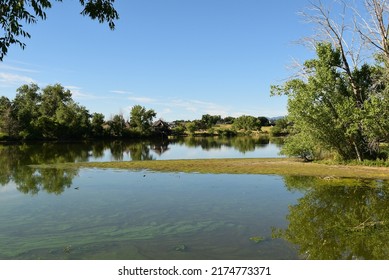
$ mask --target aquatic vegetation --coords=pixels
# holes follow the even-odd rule
[[[71,254],[70,253],[72,249],[72,246],[71,245],[67,245],[63,248],[63,252],[67,254]]]
[[[60,223],[57,228],[51,228],[46,235],[43,230],[37,234],[37,231],[29,233],[27,228],[24,235],[29,235],[27,244],[23,239],[17,239],[8,241],[0,236],[0,244],[2,244],[2,253],[8,258],[15,258],[19,255],[38,248],[48,248],[47,252],[56,248],[62,248],[63,253],[68,254],[74,251],[76,247],[84,246],[88,244],[110,242],[137,240],[145,240],[165,236],[170,236],[193,233],[201,231],[211,231],[223,226],[224,222],[205,221],[201,222],[183,221],[175,223],[165,223],[157,225],[135,225],[123,227],[117,226],[110,226],[98,225],[98,221],[92,222],[93,228],[93,234],[90,230],[90,227],[80,228],[67,231],[62,231]],[[183,244],[175,246],[175,250],[183,252],[187,250],[187,246]],[[66,240],[72,240],[72,245],[66,244]],[[54,220],[52,226],[54,227]]]
[[[175,246],[175,251],[182,252],[186,252],[188,249],[188,247],[184,244],[180,244]]]
[[[258,244],[265,240],[265,238],[261,236],[252,236],[254,237],[250,237],[249,240],[257,244]]]

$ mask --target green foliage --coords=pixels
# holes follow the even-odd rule
[[[236,130],[230,129],[217,129],[217,132],[219,136],[224,137],[232,137],[237,135],[237,134]]]
[[[289,224],[287,230],[279,230],[279,236],[298,246],[301,256],[310,259],[369,259],[388,259],[389,237],[387,233],[389,228],[389,216],[387,211],[389,204],[389,193],[388,182],[372,180],[373,181],[330,179],[326,180],[318,178],[306,177],[285,177],[285,183],[290,190],[297,190],[304,192],[304,196],[298,200],[297,204],[289,207],[290,212],[287,217]]]
[[[100,137],[104,136],[104,126],[103,128],[104,122],[104,115],[100,113],[94,113],[93,115],[92,113],[91,126],[91,131],[92,135],[96,137]]]
[[[186,129],[185,125],[180,123],[181,124],[176,125],[173,129],[173,134],[176,135],[184,135],[186,130]]]
[[[14,100],[10,101],[4,98],[0,99],[0,113],[2,117],[0,124],[0,129],[10,137],[24,139],[59,139],[82,138],[90,135],[90,115],[88,111],[85,107],[79,105],[73,101],[69,90],[65,90],[61,85],[57,84],[52,86],[50,85],[41,90],[35,83],[30,85],[24,85],[17,89],[17,93]]]
[[[376,66],[364,65],[360,68],[354,69],[352,73],[345,73],[342,67],[343,61],[339,50],[333,49],[331,44],[317,44],[317,58],[306,61],[304,65],[307,76],[303,79],[296,79],[288,81],[282,86],[272,86],[272,94],[284,94],[288,96],[288,119],[294,124],[294,133],[301,134],[285,146],[284,153],[291,156],[299,154],[303,151],[321,149],[335,154],[338,158],[346,160],[355,159],[359,160],[370,159],[375,159],[380,155],[379,142],[387,138],[389,125],[388,119],[384,117],[389,107],[389,102],[384,89],[376,86],[380,79],[380,69]]]
[[[248,131],[257,130],[259,131],[261,127],[260,122],[257,117],[243,115],[235,119],[233,125],[235,129],[240,130]]]
[[[235,119],[235,118],[230,116],[228,117],[224,117],[226,118],[222,119],[222,122],[225,124],[233,124],[233,123]]]
[[[13,113],[11,101],[7,98],[3,96],[1,97],[0,98],[0,132],[2,132],[2,137],[13,137],[17,135],[18,130],[18,126]]]
[[[300,133],[288,137],[285,141],[282,149],[281,154],[291,156],[296,156],[301,158],[305,160],[306,161],[310,161],[315,159],[318,158],[318,154],[316,151],[316,146],[312,139],[310,139],[308,135],[303,135]]]
[[[189,122],[187,123],[186,124],[186,128],[189,132],[190,134],[194,134],[197,129],[197,125],[193,122]]]
[[[113,116],[112,120],[108,121],[107,123],[109,127],[109,134],[112,136],[117,137],[121,137],[124,135],[124,131],[126,127],[126,123],[124,118],[123,115],[118,114]]]
[[[259,117],[258,118],[258,119],[262,128],[264,126],[268,126],[270,125],[270,121],[267,117],[261,116]]]
[[[202,115],[201,121],[200,121],[202,125],[200,126],[204,129],[209,129],[213,126],[215,126],[220,120],[221,122],[221,117],[220,115],[216,115],[212,116],[213,115],[205,114],[207,115]]]
[[[39,88],[35,83],[30,85],[23,85],[17,89],[17,93],[13,102],[13,113],[18,126],[14,128],[13,134],[16,135],[20,134],[24,138],[32,138],[41,136],[39,130],[38,125],[36,121],[40,115],[40,111],[39,107],[42,102],[42,98],[39,92]]]
[[[155,111],[151,109],[150,110],[146,110],[146,108],[141,106],[142,105],[136,105],[132,107],[130,114],[130,124],[131,128],[138,132],[142,135],[147,135],[151,133],[150,129],[152,124],[153,119],[156,115]]]
[[[280,118],[282,119],[278,119],[275,121],[275,125],[271,128],[270,132],[272,136],[278,137],[281,136],[285,136],[289,134],[289,128],[290,124],[287,118]]]
[[[90,129],[90,115],[88,111],[84,106],[80,106],[72,101],[66,106],[62,104],[59,107],[56,112],[55,118],[58,125],[58,135],[62,135],[62,137],[67,138],[82,138],[86,137],[89,133]]]
[[[261,236],[252,236],[254,237],[250,237],[249,240],[257,244],[258,244],[265,240],[265,238]]]
[[[46,10],[51,8],[53,1],[45,0],[0,0],[0,24],[4,34],[4,36],[0,38],[0,61],[2,61],[8,50],[11,45],[18,45],[24,49],[26,45],[20,38],[30,38],[31,36],[24,28],[23,24],[33,24],[37,23],[38,19],[45,20],[46,18]],[[113,6],[114,0],[79,0],[80,3],[83,8],[81,15],[88,16],[93,19],[97,19],[100,23],[107,22],[111,29],[115,28],[114,20],[117,20],[119,17],[117,12]],[[62,0],[54,0],[58,2],[62,2]]]
[[[138,137],[151,136],[157,132],[151,130],[152,121],[156,114],[153,110],[147,110],[143,107],[139,105],[133,107],[131,113],[131,124],[132,130],[130,130],[129,125],[122,115],[115,115],[110,121],[104,122],[104,115],[96,112],[92,116],[85,107],[78,104],[73,100],[71,92],[59,84],[51,85],[41,89],[35,84],[29,85],[24,85],[17,89],[17,93],[15,99],[11,101],[5,97],[0,97],[0,132],[3,139],[20,139],[24,140],[39,139],[66,140],[64,139],[84,139],[90,137]]]

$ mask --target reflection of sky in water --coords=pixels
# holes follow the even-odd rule
[[[256,146],[254,151],[241,152],[232,147],[224,146],[223,145],[220,149],[214,148],[207,150],[205,150],[200,147],[192,147],[173,145],[169,146],[170,149],[164,153],[160,156],[156,155],[155,158],[158,159],[189,159],[212,158],[254,158],[252,157],[271,158],[280,157],[278,154],[280,150],[275,144],[264,144],[266,145]]]
[[[170,143],[167,150],[160,154],[150,149],[150,154],[154,160],[185,159],[198,159],[221,158],[274,158],[283,157],[279,155],[280,147],[273,143],[256,145],[254,150],[242,152],[233,147],[223,145],[219,148],[204,149],[200,146],[194,147],[190,147],[183,144],[175,143]],[[117,161],[112,155],[109,149],[106,149],[103,156],[99,158],[91,158],[90,161]],[[124,152],[122,161],[131,161],[131,158],[128,152]]]
[[[1,202],[6,200],[11,196],[15,196],[21,194],[15,189],[17,189],[17,185],[12,181],[11,181],[4,185],[0,185],[0,204]]]

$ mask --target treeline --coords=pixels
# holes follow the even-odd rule
[[[90,114],[88,110],[74,101],[71,92],[59,84],[49,85],[41,90],[36,84],[24,85],[17,89],[17,93],[14,100],[10,100],[5,96],[0,97],[0,138],[4,140],[31,140],[44,139],[59,140],[93,138],[111,138],[128,137],[132,138],[143,137],[150,137],[158,134],[160,132],[152,129],[152,122],[156,114],[153,110],[147,110],[138,104],[131,109],[129,122],[121,115],[115,115],[111,119],[106,121],[104,115],[100,113],[96,113]]]
[[[188,120],[178,120],[173,122],[173,132],[177,135],[189,134],[190,135],[200,134],[205,135],[234,136],[240,134],[250,134],[253,132],[260,132],[262,127],[274,125],[276,124],[276,121],[263,116],[257,117],[245,115],[236,118],[230,116],[223,118],[219,115],[204,114],[201,119],[197,119],[192,121]]]
[[[121,114],[114,115],[107,121],[102,113],[91,113],[84,107],[73,101],[71,92],[59,84],[51,85],[41,89],[35,84],[21,86],[17,91],[15,98],[11,100],[4,96],[0,97],[0,139],[5,140],[62,140],[96,138],[125,138],[129,139],[159,137],[165,137],[169,135],[193,135],[197,133],[207,135],[234,136],[241,133],[248,134],[254,131],[261,131],[261,127],[275,125],[274,132],[286,132],[282,127],[280,131],[275,122],[265,117],[241,116],[236,118],[232,117],[223,118],[219,115],[203,115],[201,119],[190,121],[179,120],[169,124],[161,120],[153,123],[156,116],[156,111],[137,105],[133,106],[127,119]]]

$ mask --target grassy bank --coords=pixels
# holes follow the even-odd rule
[[[271,159],[261,158],[259,159],[210,159],[188,160],[170,160],[148,161],[110,162],[99,162],[73,163],[45,166],[47,167],[70,168],[109,168],[135,170],[148,170],[162,172],[209,173],[216,174],[266,174],[289,175],[312,176],[318,176],[329,179],[334,177],[345,178],[387,179],[389,179],[389,168],[383,167],[375,167],[348,165],[332,165],[316,163],[308,163],[295,159]]]

